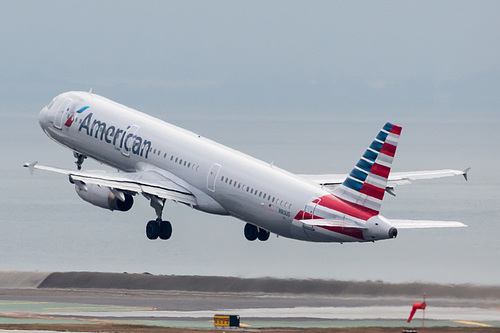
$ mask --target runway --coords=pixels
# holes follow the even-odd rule
[[[14,282],[14,288],[5,288],[6,283],[4,278],[4,288],[0,288],[0,324],[45,323],[78,323],[135,324],[169,327],[206,329],[214,327],[213,318],[214,314],[240,314],[242,326],[248,328],[292,327],[297,328],[352,327],[382,326],[387,327],[417,328],[422,326],[423,313],[419,310],[410,324],[406,322],[413,302],[421,301],[420,295],[410,296],[400,292],[389,292],[389,296],[374,295],[367,292],[356,294],[352,292],[345,295],[341,292],[310,293],[286,291],[279,292],[247,291],[220,291],[221,287],[217,287],[219,291],[170,290],[160,289],[123,289],[103,288],[77,288],[66,286],[62,288],[39,288],[40,280],[26,279],[22,286],[17,279],[6,279]],[[425,326],[474,327],[500,327],[500,299],[495,295],[496,287],[491,288],[489,296],[482,293],[482,289],[478,288],[477,297],[472,297],[474,288],[467,287],[468,297],[448,297],[428,295],[426,301]],[[203,283],[203,277],[197,277],[198,287],[187,285],[192,289],[204,289],[214,278],[207,278],[207,283]],[[88,283],[88,273],[78,276],[78,281]],[[93,273],[92,279],[98,281],[102,273]],[[181,285],[170,284],[171,289],[182,289]],[[465,293],[456,287],[454,293]],[[434,286],[429,286],[428,290],[439,290]],[[143,276],[133,276],[135,281]]]
[[[242,324],[246,327],[327,327],[381,326],[396,327],[421,327],[422,312],[417,314],[411,324],[405,323],[411,308],[411,300],[406,299],[386,297],[374,299],[336,297],[329,297],[285,295],[265,295],[171,292],[162,292],[152,295],[148,292],[137,292],[130,293],[122,290],[108,291],[101,294],[95,290],[47,290],[20,295],[14,289],[8,294],[3,289],[0,304],[0,323],[126,323],[185,328],[213,328],[213,315],[218,314],[240,314]],[[426,312],[426,326],[500,327],[500,305],[488,302],[480,302],[466,306],[457,306],[460,301],[453,300],[429,300]],[[266,307],[257,307],[259,303],[266,304]],[[343,306],[334,306],[330,304],[343,304]],[[288,304],[285,308],[283,302]]]

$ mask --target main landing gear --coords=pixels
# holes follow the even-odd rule
[[[146,228],[146,234],[149,240],[156,240],[158,237],[163,240],[166,240],[170,238],[172,234],[172,227],[170,222],[168,221],[156,220],[152,220],[147,223]]]
[[[163,240],[167,240],[171,237],[172,233],[172,226],[170,222],[162,220],[162,213],[166,200],[152,195],[146,195],[150,200],[150,207],[154,208],[157,216],[156,220],[152,220],[147,223],[146,228],[146,236],[151,240],[156,240],[158,237]]]
[[[248,222],[245,226],[244,230],[245,238],[250,241],[254,241],[254,240],[258,239],[261,241],[265,241],[269,240],[270,232],[264,229],[258,227],[249,223]]]

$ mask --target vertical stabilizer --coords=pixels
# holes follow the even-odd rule
[[[356,165],[342,184],[333,191],[333,194],[339,198],[356,204],[364,207],[378,214],[380,210],[393,160],[401,131],[401,127],[390,123],[386,123]]]

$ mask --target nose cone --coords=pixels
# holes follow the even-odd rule
[[[41,109],[41,110],[38,117],[39,123],[42,128],[43,129],[45,129],[47,127],[49,116],[49,111],[47,106],[46,106]]]

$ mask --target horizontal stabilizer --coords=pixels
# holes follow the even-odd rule
[[[393,219],[389,219],[389,222],[395,227],[399,229],[405,229],[428,228],[441,228],[464,227],[468,226],[460,222],[454,221],[448,221],[426,220],[413,220]]]
[[[449,169],[432,170],[422,171],[398,172],[391,172],[387,181],[387,186],[392,187],[399,185],[411,184],[415,180],[423,180],[432,179],[462,175],[466,179],[467,179],[470,168],[463,170],[464,171]],[[300,174],[299,176],[306,179],[311,182],[333,189],[342,183],[344,179],[349,175],[346,174]]]

